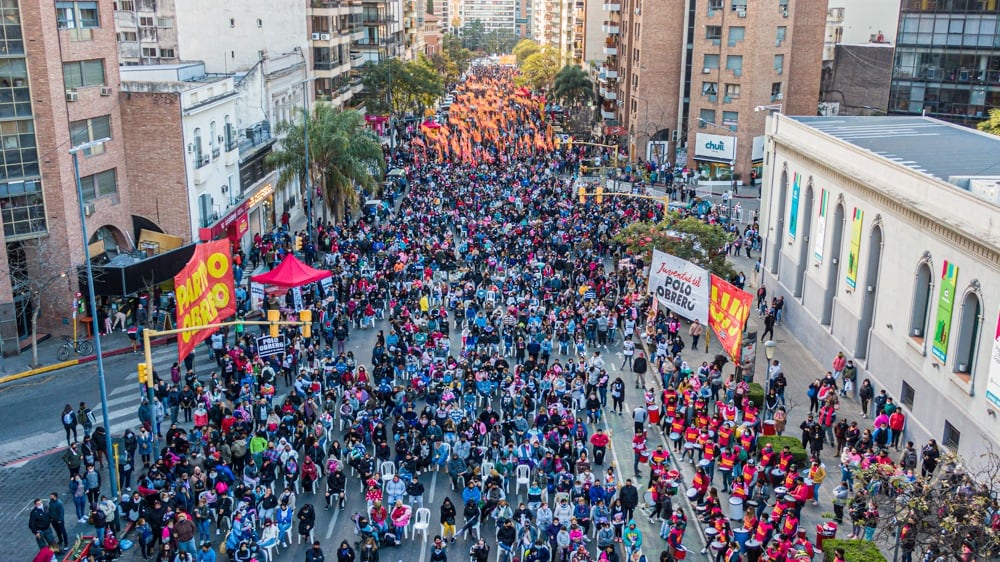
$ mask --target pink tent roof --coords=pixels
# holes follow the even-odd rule
[[[332,271],[315,269],[304,264],[292,254],[288,254],[277,267],[268,272],[251,278],[253,282],[284,287],[299,287],[332,276]]]

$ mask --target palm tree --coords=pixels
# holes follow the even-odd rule
[[[559,71],[555,77],[552,93],[555,98],[565,105],[578,106],[594,98],[593,84],[581,67],[574,65],[566,65]]]
[[[338,110],[326,104],[318,104],[309,118],[309,186],[322,186],[321,192],[336,221],[343,217],[346,209],[358,209],[358,187],[377,194],[380,185],[379,181],[385,172],[385,162],[379,138],[366,126],[363,116],[356,110]],[[277,128],[279,135],[284,135],[281,145],[267,156],[266,162],[280,170],[277,181],[279,187],[283,187],[297,179],[305,198],[305,166],[304,135],[301,123],[283,122]]]

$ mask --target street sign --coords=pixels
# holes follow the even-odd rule
[[[284,354],[286,347],[286,342],[284,337],[277,337],[263,336],[256,339],[258,354],[261,357],[269,357],[275,355]]]

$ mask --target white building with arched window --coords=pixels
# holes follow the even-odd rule
[[[784,323],[824,366],[841,350],[859,367],[859,381],[868,378],[908,410],[907,438],[920,445],[930,437],[970,458],[983,451],[982,438],[1000,444],[1000,368],[990,368],[995,335],[1000,333],[1000,138],[924,117],[795,117],[777,114],[768,119],[761,217],[764,250],[761,271],[770,296],[785,295]]]

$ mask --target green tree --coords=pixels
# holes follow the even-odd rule
[[[370,112],[378,114],[418,112],[443,94],[444,88],[442,77],[427,58],[422,57],[416,61],[404,62],[395,58],[365,65],[362,70],[362,80],[366,94],[366,107]]]
[[[426,9],[425,13],[429,14],[433,14],[434,12],[434,0],[427,0],[426,3]]]
[[[475,19],[470,22],[461,28],[462,45],[466,48],[472,51],[481,51],[484,47],[485,26],[480,19]]]
[[[727,280],[735,276],[736,272],[722,249],[730,238],[720,225],[710,225],[694,217],[681,217],[678,213],[670,212],[664,220],[658,223],[648,222],[638,222],[628,225],[615,236],[614,240],[625,245],[628,250],[641,255],[651,254],[653,248],[689,261]]]
[[[456,82],[458,76],[465,72],[468,68],[473,55],[471,51],[463,46],[462,39],[454,34],[448,33],[443,36],[442,41],[443,52],[447,59],[454,63],[457,68],[456,79],[449,82]]]
[[[527,58],[534,54],[539,52],[541,49],[537,42],[529,39],[523,39],[516,44],[511,51],[513,55],[515,55],[518,67],[522,66]]]
[[[989,118],[986,120],[977,124],[978,130],[991,134],[1000,136],[1000,108],[994,108],[989,111]]]
[[[511,30],[503,29],[495,29],[486,32],[483,37],[483,48],[489,53],[494,54],[507,53],[511,51],[517,41],[517,36]]]
[[[326,204],[332,211],[336,222],[344,216],[345,209],[358,209],[359,187],[376,194],[385,170],[385,162],[379,138],[367,127],[362,115],[356,110],[338,110],[327,104],[317,104],[309,117],[309,186],[320,186]],[[277,182],[281,188],[297,179],[305,197],[305,155],[302,122],[284,122],[278,125],[277,132],[283,139],[280,146],[266,156],[266,162],[279,170]],[[299,119],[304,116],[300,110]]]
[[[556,48],[549,46],[545,46],[540,51],[529,56],[521,66],[521,75],[517,81],[523,85],[529,85],[536,90],[544,90],[550,88],[560,67],[560,54]]]
[[[594,88],[592,82],[581,67],[574,65],[566,65],[555,76],[552,93],[556,100],[565,105],[577,107],[594,98]]]

